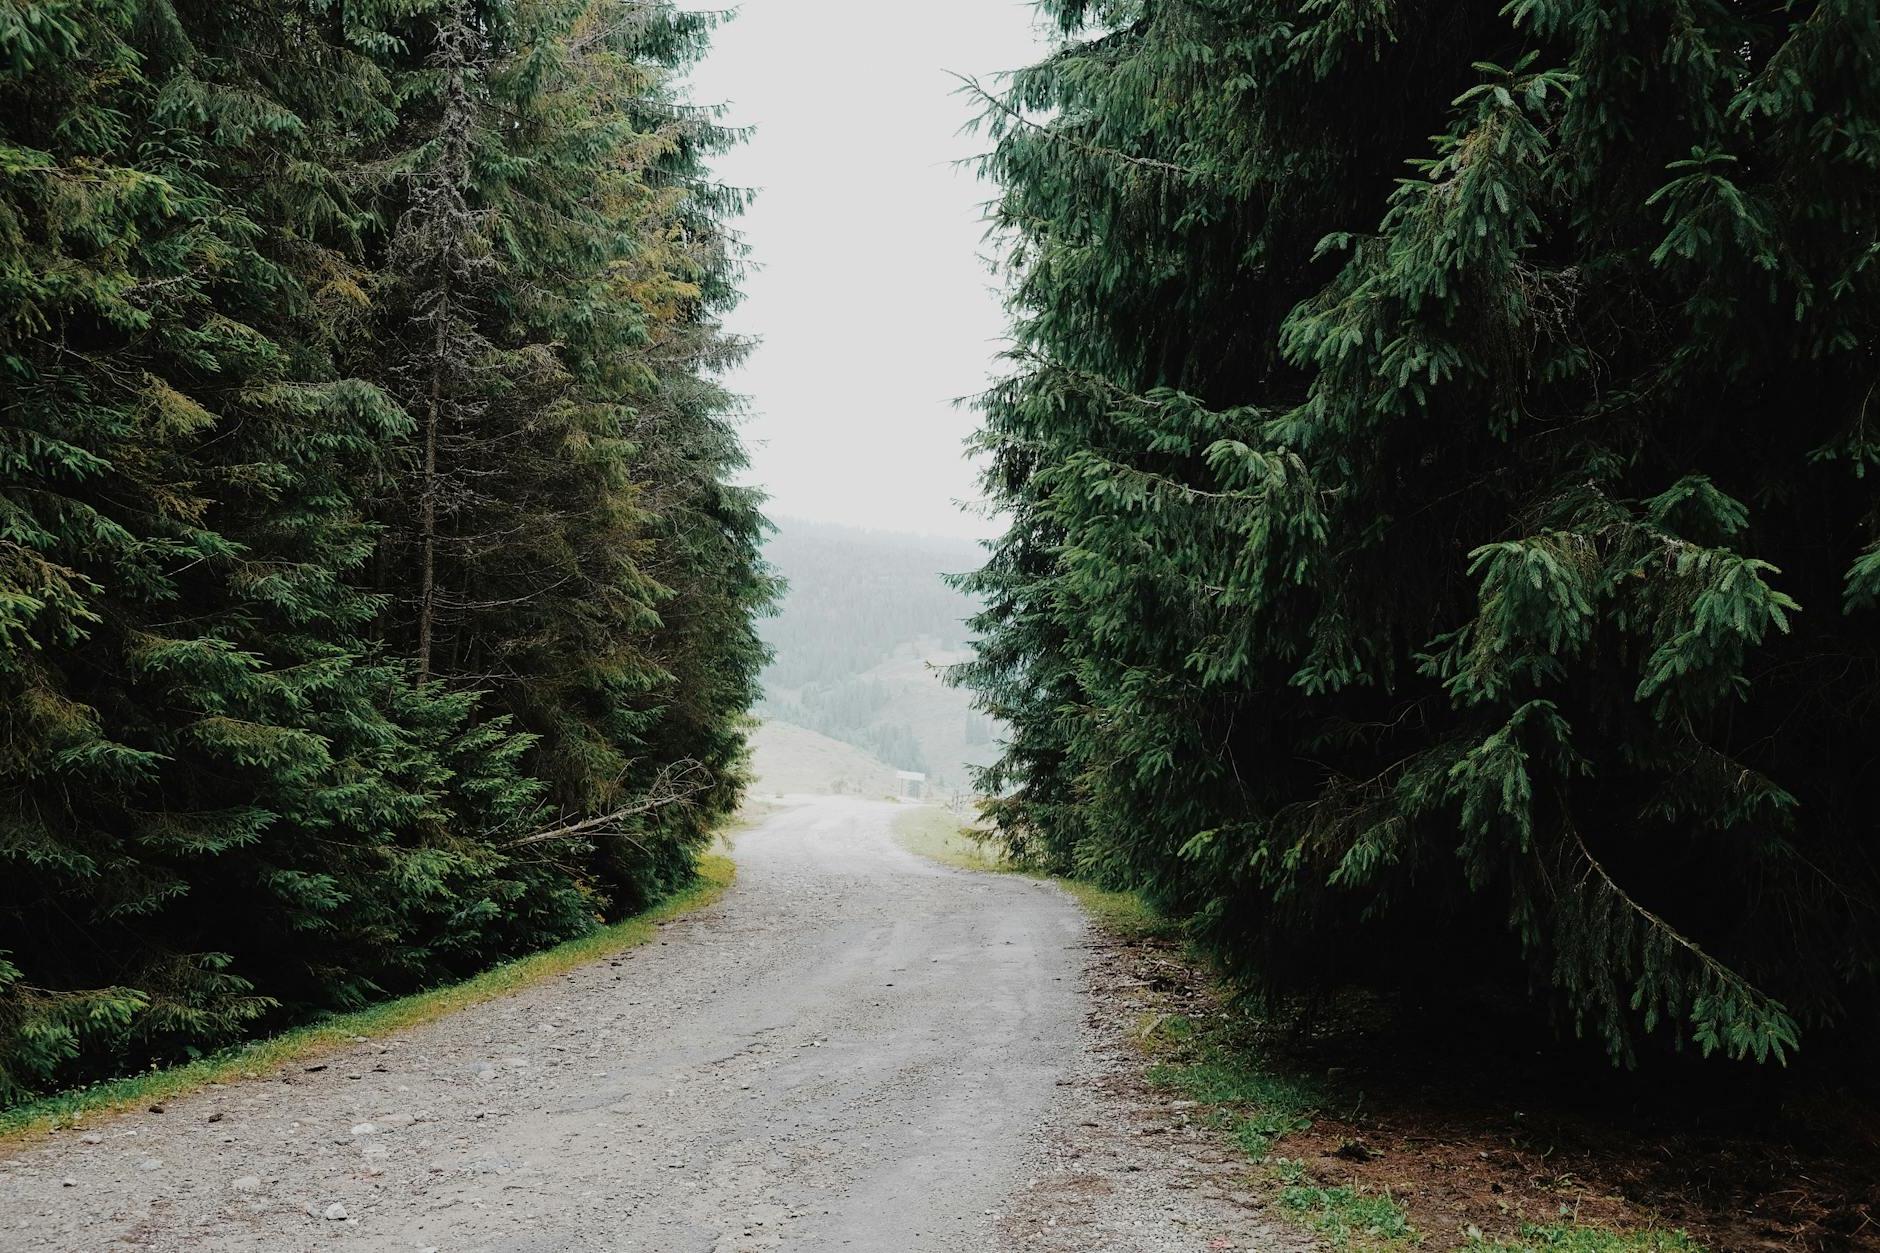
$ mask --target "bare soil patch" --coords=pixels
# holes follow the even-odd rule
[[[1880,1136],[1872,1107],[1858,1101],[1777,1104],[1760,1093],[1706,1099],[1703,1090],[1667,1092],[1663,1076],[1614,1076],[1564,1047],[1519,1055],[1458,1042],[1457,1035],[1496,1039],[1494,1023],[1435,1022],[1423,1037],[1369,1005],[1324,1018],[1313,1032],[1265,1029],[1226,1003],[1220,983],[1164,934],[1109,936],[1102,964],[1113,1017],[1130,1018],[1146,1052],[1177,1058],[1186,1046],[1167,1041],[1158,1023],[1183,1022],[1218,1040],[1225,1034],[1277,1076],[1312,1086],[1319,1094],[1305,1127],[1285,1132],[1270,1152],[1299,1163],[1311,1183],[1386,1196],[1406,1213],[1427,1248],[1467,1247],[1471,1240],[1517,1244],[1523,1226],[1573,1224],[1627,1230],[1682,1230],[1708,1250],[1880,1250]],[[1269,1202],[1283,1186],[1270,1177],[1248,1206]],[[1176,1093],[1156,1094],[1164,1111],[1183,1106]]]

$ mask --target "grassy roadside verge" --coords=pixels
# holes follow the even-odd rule
[[[937,805],[921,805],[895,816],[895,838],[902,848],[944,865],[1004,875],[1025,875],[1026,879],[1052,879],[1073,896],[1100,925],[1120,935],[1139,935],[1168,928],[1166,923],[1133,892],[1113,892],[1081,879],[1062,879],[1013,865],[965,829],[958,815]]]
[[[0,1151],[52,1129],[72,1126],[89,1117],[107,1115],[186,1095],[209,1085],[258,1076],[281,1065],[306,1060],[359,1039],[382,1036],[448,1016],[649,941],[664,922],[715,902],[731,884],[736,869],[729,858],[717,852],[701,857],[697,882],[643,913],[551,948],[501,964],[463,981],[406,996],[230,1048],[185,1064],[65,1091],[0,1112]]]
[[[894,816],[893,833],[898,843],[910,851],[927,858],[956,868],[1001,873],[1017,873],[993,849],[971,837],[959,816],[942,806],[911,806]]]
[[[741,808],[722,829],[719,838],[725,848],[735,848],[739,838],[762,824],[769,818],[785,810],[787,806],[773,801],[747,796]]]
[[[1023,875],[1034,878],[1051,878],[1078,899],[1088,914],[1104,928],[1118,935],[1137,936],[1167,929],[1167,924],[1134,893],[1110,891],[1081,880],[1042,875],[1006,862],[996,851],[970,835],[957,815],[940,806],[912,807],[896,817],[893,830],[897,841],[911,852],[960,869]]]
[[[1182,951],[1175,928],[1132,893],[1108,891],[1076,880],[1058,879],[1112,939],[1111,953],[1145,990],[1138,994],[1132,1036],[1147,1060],[1146,1082],[1192,1118],[1212,1124],[1247,1156],[1252,1187],[1264,1198],[1268,1211],[1311,1231],[1324,1249],[1370,1253],[1455,1249],[1471,1253],[1703,1253],[1705,1247],[1678,1230],[1579,1221],[1576,1207],[1549,1196],[1545,1209],[1511,1210],[1499,1185],[1484,1185],[1462,1200],[1460,1223],[1450,1203],[1440,1222],[1426,1198],[1449,1188],[1450,1163],[1424,1163],[1409,1153],[1379,1151],[1363,1139],[1378,1132],[1334,1113],[1351,1105],[1353,1096],[1289,1063],[1262,1045],[1260,1023],[1231,1005],[1225,989],[1196,956]],[[937,807],[910,810],[896,818],[895,836],[910,851],[962,869],[1024,874],[962,828],[958,816]],[[1467,1157],[1487,1159],[1496,1142],[1482,1129]]]
[[[1177,1013],[1149,1016],[1139,1037],[1152,1062],[1147,1077],[1150,1086],[1182,1098],[1244,1151],[1279,1214],[1310,1229],[1328,1249],[1388,1253],[1435,1248],[1481,1253],[1704,1253],[1704,1247],[1679,1230],[1580,1223],[1573,1216],[1578,1206],[1557,1200],[1558,1213],[1512,1223],[1497,1185],[1478,1200],[1477,1216],[1458,1231],[1439,1232],[1419,1217],[1404,1198],[1424,1191],[1426,1182],[1412,1164],[1370,1173],[1371,1178],[1335,1180],[1341,1172],[1314,1167],[1313,1161],[1372,1163],[1388,1156],[1359,1137],[1358,1128],[1330,1111],[1350,1102],[1352,1097],[1271,1058],[1251,1037],[1248,1021],[1217,1005],[1202,1021]],[[1502,1234],[1484,1235],[1484,1226]]]

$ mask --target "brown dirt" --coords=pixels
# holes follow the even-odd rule
[[[1347,1011],[1309,1035],[1262,1031],[1225,1006],[1220,984],[1165,937],[1115,937],[1110,942],[1111,988],[1129,990],[1137,1018],[1178,1013],[1200,1024],[1233,1022],[1278,1069],[1323,1083],[1327,1096],[1308,1130],[1287,1135],[1274,1153],[1301,1161],[1320,1183],[1389,1192],[1432,1248],[1456,1247],[1473,1228],[1490,1237],[1512,1237],[1524,1223],[1557,1223],[1571,1217],[1591,1226],[1682,1228],[1712,1251],[1880,1249],[1880,1128],[1871,1109],[1854,1104],[1787,1109],[1749,1130],[1739,1108],[1693,1116],[1693,1098],[1653,1099],[1651,1079],[1617,1079],[1563,1050],[1517,1057],[1456,1047],[1458,1034],[1510,1038],[1487,1022],[1460,1033],[1452,1019],[1419,1041],[1372,1006]]]
[[[1000,1249],[1071,1253],[1197,1253],[1243,1249],[1252,1253],[1311,1253],[1320,1247],[1310,1235],[1272,1215],[1254,1165],[1192,1102],[1172,1101],[1147,1082],[1149,1061],[1135,1032],[1141,1015],[1144,961],[1157,961],[1144,949],[1107,940],[1093,923],[1082,985],[1086,1006],[1082,1046],[1075,1064],[1059,1082],[1044,1142],[1027,1163],[1028,1176],[997,1216]]]

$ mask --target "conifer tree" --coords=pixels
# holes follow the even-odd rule
[[[1013,733],[990,775],[996,824],[1023,856],[1152,890],[1255,985],[1276,996],[1361,981],[1405,989],[1476,980],[1527,982],[1564,1022],[1625,1060],[1648,1038],[1739,1058],[1784,1059],[1807,1028],[1870,1022],[1880,975],[1880,889],[1864,792],[1864,703],[1880,664],[1864,621],[1880,582],[1866,424],[1880,316],[1873,225],[1880,220],[1880,16],[1869,4],[1743,5],[1550,0],[1436,6],[1267,0],[1047,0],[1065,46],[986,101],[1000,222],[1014,240],[1014,371],[984,402],[991,487],[1013,524],[971,586],[988,597],[980,657],[960,675]]]
[[[610,910],[634,908],[690,876],[693,852],[742,789],[740,721],[754,694],[752,613],[769,595],[754,552],[760,522],[754,499],[723,484],[742,459],[724,416],[730,401],[708,376],[736,358],[710,319],[732,295],[720,217],[738,202],[707,184],[699,157],[730,137],[671,98],[669,76],[702,50],[711,22],[658,5],[456,4],[440,13],[430,63],[417,77],[429,96],[387,168],[391,204],[409,188],[387,250],[389,335],[405,345],[403,363],[385,382],[423,422],[406,459],[414,475],[394,485],[381,507],[399,542],[387,546],[383,585],[419,589],[406,619],[420,664],[454,684],[480,686],[537,739],[530,765],[548,784],[549,831],[576,828]],[[360,368],[370,372],[387,333],[360,344]]]
[[[620,51],[660,71],[632,101],[629,117],[645,144],[645,171],[626,204],[639,247],[612,272],[613,286],[645,312],[645,342],[627,382],[628,436],[638,453],[632,478],[646,510],[651,544],[646,571],[659,587],[652,650],[664,682],[639,704],[647,714],[643,754],[629,778],[636,794],[653,788],[656,763],[687,762],[697,792],[693,803],[649,812],[646,847],[655,851],[636,880],[657,887],[687,873],[685,857],[708,837],[717,816],[735,808],[745,782],[747,714],[760,695],[758,678],[769,659],[754,622],[768,611],[780,588],[760,553],[769,528],[761,513],[761,493],[731,482],[747,465],[735,424],[740,404],[718,377],[743,357],[748,345],[724,332],[718,319],[736,300],[743,253],[724,221],[744,206],[744,194],[712,179],[708,160],[744,137],[718,124],[715,110],[690,105],[676,94],[672,80],[705,53],[717,16],[663,7],[629,34]],[[645,887],[624,892],[630,904]]]
[[[762,524],[744,496],[721,517],[675,509],[662,530],[642,500],[660,489],[708,499],[735,461],[735,439],[680,481],[623,434],[653,315],[620,276],[664,226],[635,207],[655,147],[631,119],[666,73],[667,49],[638,45],[665,10],[540,3],[274,3],[266,19],[230,24],[224,7],[188,0],[0,5],[0,456],[0,967],[0,1102],[51,1082],[106,1073],[462,973],[592,927],[604,912],[649,900],[686,878],[704,831],[737,801],[750,621],[768,592],[748,542]],[[605,840],[641,841],[609,815],[676,815],[687,815],[659,857],[600,865]],[[676,679],[716,673],[733,676],[700,698],[697,736],[658,736]],[[710,632],[667,629],[654,605],[664,595],[718,605]],[[712,392],[709,353],[671,365],[671,386]],[[667,590],[645,572],[657,559],[686,574]],[[614,60],[606,76],[577,69],[602,46]]]
[[[374,608],[343,580],[368,545],[338,479],[404,419],[379,395],[341,380],[298,377],[277,310],[296,296],[296,275],[263,241],[268,228],[227,189],[296,144],[303,123],[281,105],[219,80],[228,67],[199,53],[185,12],[164,5],[9,9],[7,263],[15,301],[7,333],[7,604],[5,805],[8,949],[30,949],[36,963],[7,965],[9,1033],[0,1090],[43,1077],[95,1035],[103,1047],[223,1040],[270,1007],[239,960],[255,914],[282,909],[291,928],[346,897],[358,865],[314,845],[347,811],[391,815],[412,802],[384,761],[369,759],[341,778],[342,745],[382,724],[371,673],[354,667],[344,639]]]

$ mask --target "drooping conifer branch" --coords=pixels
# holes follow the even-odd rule
[[[1879,189],[1880,69],[1880,15],[1862,4],[1665,11],[1644,1],[1530,0],[1504,7],[1161,1],[1118,7],[1046,0],[1066,44],[984,101],[995,145],[983,164],[1002,184],[992,226],[1012,241],[1012,372],[983,397],[988,488],[1011,526],[969,588],[987,598],[979,656],[958,674],[1012,730],[987,811],[1017,856],[1149,891],[1268,996],[1503,977],[1524,965],[1541,1007],[1629,1061],[1646,1038],[1760,1060],[1782,1060],[1811,1029],[1871,1034],[1880,969],[1872,815],[1848,782],[1866,771],[1862,714],[1880,666],[1857,615],[1872,611],[1876,505],[1864,421],[1880,327],[1880,273],[1868,264]]]

